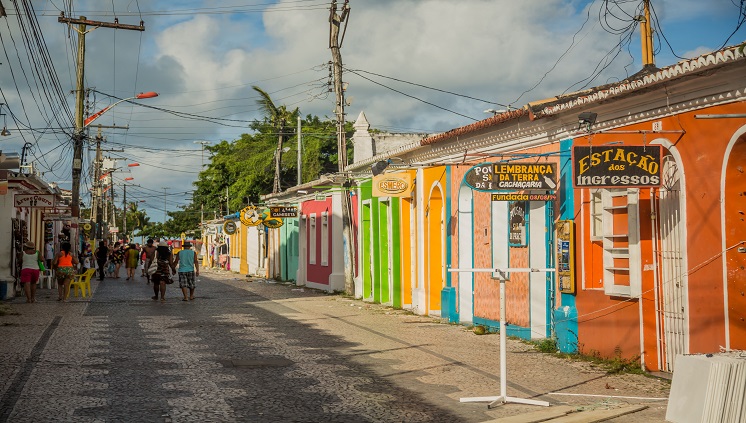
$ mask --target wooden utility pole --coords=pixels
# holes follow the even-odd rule
[[[78,227],[80,215],[80,178],[82,170],[82,164],[84,133],[84,78],[85,56],[85,43],[86,27],[90,25],[94,29],[101,27],[144,31],[144,26],[142,20],[139,26],[118,24],[118,22],[112,23],[87,20],[85,16],[81,16],[80,19],[66,18],[63,12],[58,18],[58,22],[69,24],[78,24],[78,42],[77,65],[75,122],[75,130],[73,138],[72,189],[71,220],[71,235],[72,253],[76,255],[79,250],[79,232]]]
[[[95,179],[95,196],[96,200],[92,203],[93,211],[92,215],[95,216],[95,239],[99,240],[102,239],[103,234],[102,227],[103,214],[102,199],[102,187],[101,174],[102,160],[101,143],[103,139],[101,131],[101,127],[99,127],[96,140]]]
[[[340,49],[343,42],[347,24],[347,18],[350,11],[349,0],[345,0],[344,4],[341,9],[341,14],[337,13],[337,0],[332,0],[329,19],[330,27],[330,39],[329,46],[332,54],[334,83],[336,98],[336,106],[335,111],[337,119],[338,163],[338,172],[345,178],[342,184],[341,197],[344,262],[345,292],[349,295],[354,295],[354,266],[355,250],[352,240],[352,207],[349,188],[352,184],[345,172],[347,161],[344,106],[345,108],[344,91],[342,76],[342,61]],[[340,30],[342,22],[345,26],[340,38]]]
[[[644,0],[644,16],[640,19],[641,23],[640,29],[641,33],[641,47],[643,68],[655,67],[654,58],[653,36],[650,9],[650,0]]]

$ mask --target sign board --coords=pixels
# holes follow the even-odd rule
[[[573,169],[573,185],[577,188],[591,187],[598,188],[658,187],[661,183],[661,147],[657,145],[637,146],[603,145],[601,146],[574,146],[572,155]]]
[[[237,227],[234,221],[226,221],[223,226],[223,229],[226,234],[231,235],[235,234],[237,230]]]
[[[15,207],[55,207],[55,196],[52,194],[15,194],[14,199]]]
[[[119,232],[118,227],[109,227],[109,233],[117,233]]]
[[[514,201],[509,204],[510,217],[509,236],[509,244],[512,246],[527,246],[527,221],[528,205],[526,201]]]
[[[409,197],[413,188],[413,181],[412,174],[408,172],[399,172],[397,173],[389,173],[373,176],[372,181],[372,197]]]
[[[318,201],[326,201],[326,195],[324,194],[316,194],[315,196],[315,200]]]
[[[256,226],[262,223],[262,218],[261,213],[256,206],[248,206],[240,211],[239,217],[242,223],[247,226]]]
[[[71,215],[69,214],[51,213],[47,213],[45,214],[44,215],[43,220],[50,221],[62,221],[71,220]]]
[[[557,242],[556,247],[557,267],[556,271],[559,291],[563,293],[575,294],[576,290],[575,279],[575,254],[574,223],[572,220],[560,220],[555,224],[556,238]]]
[[[298,208],[295,206],[273,206],[268,208],[270,211],[269,216],[275,218],[277,217],[282,218],[296,218],[298,215]]]
[[[465,181],[472,189],[480,191],[517,190],[555,190],[557,186],[557,163],[509,162],[501,162],[499,163],[486,163],[475,166],[468,171],[465,176]]]
[[[556,194],[528,193],[495,193],[491,194],[491,201],[554,201],[558,198]]]

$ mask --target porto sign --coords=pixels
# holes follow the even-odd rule
[[[487,192],[513,190],[555,190],[557,186],[557,163],[551,163],[502,162],[500,162],[502,163],[484,163],[473,167],[465,174],[465,180],[468,186],[475,190]]]
[[[600,188],[656,187],[661,185],[661,147],[656,145],[640,146],[573,146],[573,183],[576,188],[583,188],[587,187]]]

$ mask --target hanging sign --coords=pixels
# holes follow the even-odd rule
[[[510,229],[509,234],[509,244],[512,246],[527,246],[527,201],[515,201],[510,203],[509,204],[510,218],[509,225]]]
[[[480,191],[516,190],[555,190],[557,186],[557,163],[505,162],[498,163],[485,163],[472,167],[465,175],[465,181],[472,189]]]
[[[298,215],[298,208],[295,206],[273,206],[269,207],[270,213],[269,211],[269,216],[275,218],[279,217],[280,218],[296,218]]]
[[[267,216],[261,223],[265,226],[269,228],[274,229],[281,227],[284,223],[283,219],[279,218],[274,218]]]
[[[232,221],[226,221],[223,226],[223,230],[226,234],[231,235],[235,234],[237,230],[237,225]]]
[[[574,146],[572,155],[573,169],[573,183],[576,188],[591,187],[617,188],[638,187],[656,187],[661,185],[661,147],[657,145],[639,146],[628,146],[608,145],[606,146]]]
[[[413,186],[413,181],[412,174],[408,172],[399,172],[397,173],[390,173],[373,176],[372,181],[372,197],[410,197]]]
[[[55,207],[55,196],[51,194],[15,194],[14,199],[15,207]]]
[[[242,223],[246,226],[256,226],[262,223],[262,219],[261,214],[259,210],[256,206],[248,206],[240,211],[239,217]]]

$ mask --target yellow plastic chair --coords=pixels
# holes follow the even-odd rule
[[[91,268],[82,274],[75,275],[72,280],[68,287],[68,291],[66,296],[70,297],[69,296],[70,290],[73,289],[73,293],[76,298],[78,295],[78,291],[80,291],[81,297],[92,296],[90,281],[96,270]],[[87,289],[88,295],[85,294]]]

